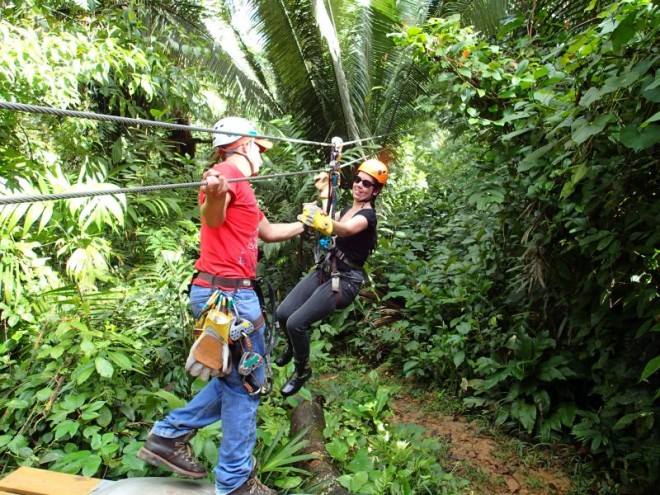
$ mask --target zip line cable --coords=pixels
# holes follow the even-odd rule
[[[380,138],[384,138],[390,136],[404,133],[404,131],[395,131],[397,132],[393,132],[376,136],[344,142],[343,144],[344,146],[349,145],[361,143],[361,142],[375,140]]]
[[[49,194],[0,197],[0,205],[9,205],[36,202],[40,202],[106,195],[131,194],[161,190],[202,187],[208,184],[204,181],[199,182],[191,182],[144,186],[128,188],[122,188],[106,189],[94,191],[77,191]],[[302,175],[321,172],[327,169],[316,169],[314,170],[307,170],[272,174],[260,176],[228,179],[228,183],[248,181],[263,181],[283,177]],[[342,168],[366,158],[362,157],[342,165]]]
[[[115,122],[130,125],[144,125],[150,127],[160,127],[172,129],[227,134],[277,141],[282,141],[323,146],[335,146],[335,143],[324,143],[293,138],[246,134],[192,126],[139,119],[114,116],[88,112],[58,109],[41,106],[17,103],[12,103],[0,100],[0,109],[33,113]],[[168,184],[108,189],[93,191],[77,191],[49,194],[13,196],[0,197],[0,205],[5,205],[99,196],[138,193],[161,190],[200,187],[204,186],[208,183],[202,181],[173,184]],[[321,172],[326,169],[318,169],[272,174],[262,176],[228,179],[228,182],[255,181]],[[354,144],[365,141],[373,140],[384,136],[375,136],[342,144]],[[364,158],[363,157],[341,165],[339,169],[343,168]]]
[[[0,101],[0,109],[42,114],[79,118],[84,118],[94,120],[114,122],[129,125],[143,125],[149,127],[160,127],[179,130],[205,132],[219,134],[224,134],[276,141],[284,141],[293,143],[314,145],[321,146],[332,146],[332,143],[326,143],[286,137],[281,137],[240,133],[186,125],[169,123],[143,119],[114,116],[88,112],[59,109],[41,106]]]
[[[335,146],[331,143],[319,142],[294,138],[247,134],[194,126],[156,121],[136,118],[131,118],[88,112],[60,109],[42,106],[9,102],[0,100],[0,109],[39,114],[45,114],[119,123],[129,125],[143,125],[149,127],[160,127],[175,130],[181,130],[224,134],[263,139],[321,146]],[[369,141],[402,133],[404,131],[398,131],[391,133],[345,142],[343,144],[344,146]]]
[[[208,182],[203,181],[199,182],[191,182],[144,186],[140,186],[129,188],[122,188],[106,189],[94,191],[76,191],[50,194],[17,196],[0,197],[0,205],[6,205],[33,202],[47,201],[107,195],[129,194],[171,189],[192,188],[206,186]],[[267,180],[279,177],[315,173],[324,170],[320,169],[318,170],[308,170],[251,177],[227,179],[228,183],[248,181],[254,181]]]

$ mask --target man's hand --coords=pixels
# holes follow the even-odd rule
[[[203,173],[202,180],[207,182],[207,185],[202,187],[201,190],[208,196],[215,198],[217,198],[225,194],[229,191],[229,184],[226,178],[219,172],[212,168]]]
[[[302,213],[296,218],[304,224],[326,235],[331,235],[333,231],[333,222],[317,205],[304,205]]]

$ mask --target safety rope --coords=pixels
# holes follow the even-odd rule
[[[293,138],[250,134],[185,125],[134,118],[130,118],[79,111],[59,109],[41,106],[0,101],[0,109],[4,109],[23,112],[89,119],[93,120],[113,122],[129,125],[143,125],[149,127],[159,127],[171,129],[215,133],[218,134],[224,134],[270,140],[321,146],[333,146],[332,143],[319,142]]]

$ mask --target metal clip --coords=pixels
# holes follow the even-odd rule
[[[335,292],[339,292],[340,288],[340,281],[339,272],[332,272],[331,275],[331,283],[332,291]]]

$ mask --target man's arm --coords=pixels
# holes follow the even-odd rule
[[[259,238],[265,242],[278,242],[287,240],[300,234],[304,231],[304,224],[299,221],[290,223],[270,224],[266,217],[263,217],[259,224]]]
[[[200,189],[205,193],[205,198],[200,210],[201,216],[207,226],[211,228],[214,228],[224,224],[226,217],[226,211],[231,199],[229,192],[229,185],[225,177],[221,175],[218,171],[211,169],[205,172],[202,178],[208,184]]]

